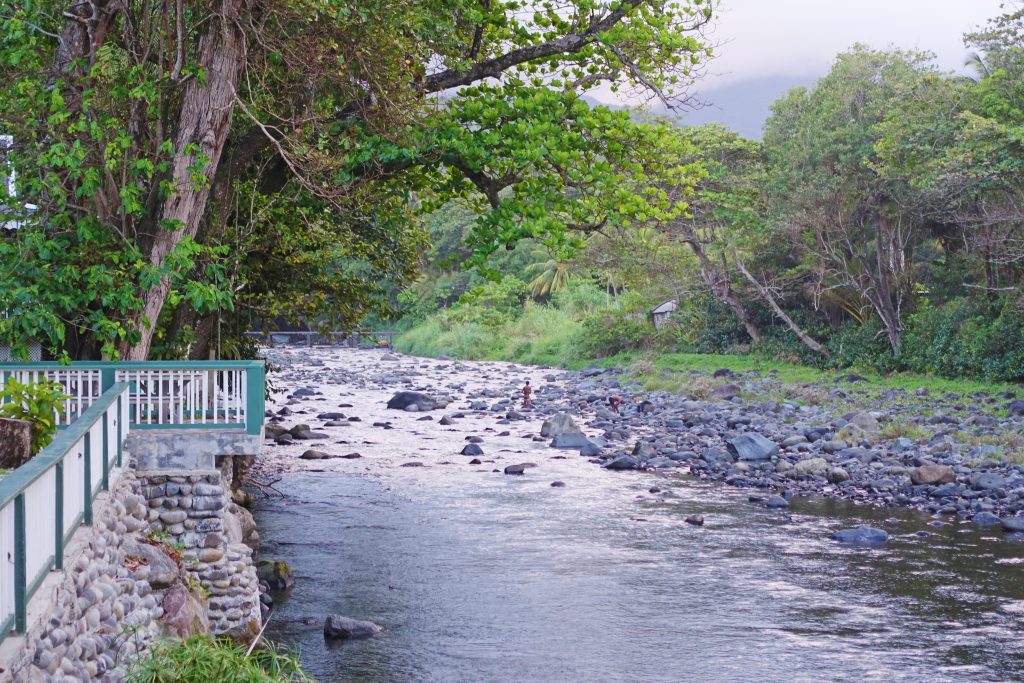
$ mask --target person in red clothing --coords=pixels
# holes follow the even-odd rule
[[[523,407],[526,408],[532,407],[532,398],[531,400],[532,388],[528,379],[522,389],[523,399]]]

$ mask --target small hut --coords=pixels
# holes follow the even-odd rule
[[[678,304],[676,300],[668,300],[654,308],[651,313],[653,318],[653,322],[656,329],[660,329],[665,324],[672,314],[677,308]]]

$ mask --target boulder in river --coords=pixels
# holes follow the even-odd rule
[[[308,449],[300,455],[300,459],[313,460],[328,459],[332,457],[326,452],[314,449]]]
[[[483,454],[483,450],[478,444],[474,443],[469,443],[461,450],[461,455],[478,456]]]
[[[1001,519],[1002,528],[1005,532],[1012,533],[1024,533],[1024,516],[1019,516],[1015,517],[1005,517]]]
[[[438,407],[435,399],[428,395],[420,392],[406,391],[399,391],[388,401],[387,408],[401,410],[405,410],[414,405],[417,406],[416,410],[428,411],[433,410]]]
[[[783,497],[779,495],[773,495],[768,498],[765,504],[768,509],[785,509],[789,507],[789,502]]]
[[[625,455],[617,458],[605,466],[606,469],[617,471],[636,470],[639,466],[639,459],[629,455]]]
[[[504,469],[504,474],[509,475],[521,475],[525,474],[525,471],[531,464],[523,463],[506,466]]]
[[[988,491],[1003,488],[1007,485],[1007,479],[998,473],[990,472],[985,472],[974,475],[971,479],[972,487],[976,490],[981,490]]]
[[[581,431],[571,416],[566,413],[558,413],[544,421],[541,428],[540,435],[547,438],[552,438],[560,434],[569,433],[578,433]]]
[[[739,460],[754,461],[767,460],[779,452],[779,446],[761,435],[756,433],[745,433],[727,441],[728,448]]]
[[[798,476],[813,476],[825,474],[829,468],[828,461],[820,457],[812,457],[796,463],[792,470],[793,475]]]
[[[552,448],[573,449],[580,449],[592,442],[581,432],[567,432],[555,436],[550,445]]]
[[[982,511],[975,514],[972,518],[972,523],[977,526],[983,527],[999,525],[1001,521],[997,514],[987,511]]]
[[[728,451],[718,448],[710,448],[703,453],[703,459],[711,466],[723,465],[726,466],[732,465],[734,461],[734,455]]]
[[[372,622],[358,620],[338,615],[330,615],[324,620],[324,639],[363,639],[370,638],[381,633],[384,629],[380,626]]]
[[[260,581],[266,584],[271,592],[283,591],[292,587],[295,581],[293,573],[288,564],[282,561],[261,560],[257,562],[257,576]]]
[[[955,481],[955,474],[952,468],[948,465],[926,464],[915,468],[910,474],[911,482],[915,485],[933,485],[951,483]]]
[[[852,528],[840,530],[833,534],[832,538],[841,543],[849,545],[882,545],[888,540],[889,534],[883,530],[874,527],[866,526],[860,526]]]

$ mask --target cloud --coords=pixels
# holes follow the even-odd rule
[[[733,82],[775,75],[816,76],[826,73],[835,55],[857,42],[877,48],[896,47],[934,52],[941,68],[960,71],[967,52],[961,35],[1001,13],[999,0],[723,0],[716,27],[710,37],[720,45],[700,89],[708,90]]]

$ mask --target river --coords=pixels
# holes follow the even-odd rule
[[[494,363],[454,365],[408,358],[384,362],[379,350],[273,350],[271,360],[284,366],[274,381],[281,387],[314,387],[324,393],[290,407],[310,411],[287,419],[312,423],[317,411],[340,410],[361,420],[331,432],[335,453],[360,452],[361,459],[297,460],[308,444],[269,448],[261,469],[285,495],[263,498],[255,513],[264,544],[261,558],[285,560],[296,571],[296,587],[279,599],[267,633],[271,639],[298,648],[306,669],[322,681],[359,682],[464,681],[468,682],[899,681],[1011,681],[1024,679],[1024,545],[966,524],[942,522],[908,511],[874,509],[831,500],[798,499],[783,513],[748,502],[749,492],[676,474],[608,472],[570,451],[556,451],[528,438],[539,431],[540,419],[499,424],[504,412],[470,412],[447,428],[438,424],[439,415],[466,408],[462,399],[431,417],[384,408],[395,389],[431,386],[469,394],[485,386],[506,389],[528,377],[541,387],[548,371]],[[324,643],[322,619],[332,613],[374,621],[386,631],[372,640]],[[883,527],[893,536],[884,548],[849,548],[829,540],[832,531],[864,522]],[[481,466],[458,454],[470,434],[484,437]],[[500,469],[516,461],[537,463],[523,476],[505,476]],[[683,522],[689,514],[704,515],[704,526]],[[389,421],[393,429],[371,426]]]

